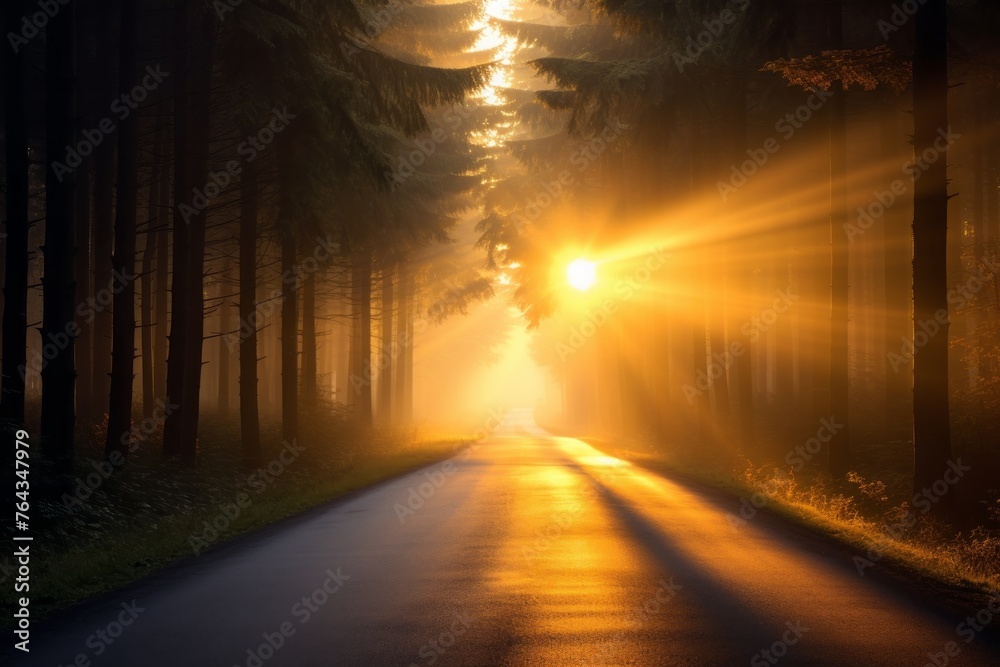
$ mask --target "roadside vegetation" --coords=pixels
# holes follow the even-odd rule
[[[128,465],[111,473],[109,461],[103,457],[104,435],[99,427],[79,435],[80,451],[72,493],[39,504],[31,586],[34,612],[43,616],[93,595],[114,590],[180,560],[200,557],[230,540],[452,454],[464,444],[461,439],[425,441],[417,428],[359,428],[344,414],[325,409],[305,421],[302,437],[292,443],[280,439],[280,423],[264,423],[261,465],[243,463],[238,420],[215,414],[204,420],[200,442],[200,465],[194,468],[159,455],[162,427],[144,436],[143,444],[131,453]],[[12,602],[13,588],[4,586],[4,603]],[[13,570],[5,563],[4,576],[13,577]]]

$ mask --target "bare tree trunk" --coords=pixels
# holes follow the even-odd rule
[[[133,111],[119,124],[118,161],[118,191],[114,241],[113,272],[119,279],[113,298],[113,335],[111,384],[107,436],[104,453],[109,456],[117,452],[127,457],[131,424],[134,381],[135,340],[135,263],[138,179],[138,111]],[[119,60],[119,90],[130,91],[136,86],[137,52],[137,0],[121,0],[121,22]]]
[[[170,294],[171,305],[165,403],[178,406],[164,419],[163,452],[166,456],[183,458],[186,448],[183,439],[182,418],[189,408],[184,381],[186,345],[189,314],[186,293],[190,288],[190,215],[187,211],[193,187],[191,168],[191,94],[190,72],[191,24],[192,0],[178,0],[175,10],[173,81],[174,85],[174,182],[173,269]]]
[[[919,8],[915,18],[916,42],[914,57],[914,155],[921,156],[926,151],[940,151],[939,157],[915,183],[913,236],[914,314],[914,490],[918,492],[933,485],[946,470],[951,454],[951,443],[948,374],[948,319],[946,248],[948,213],[947,149],[941,151],[942,139],[948,129],[947,13],[945,0],[928,0]],[[953,505],[952,493],[931,507],[946,515]]]
[[[910,336],[911,276],[910,259],[912,255],[910,223],[906,219],[902,202],[897,201],[895,206],[888,207],[883,217],[884,239],[883,247],[885,303],[884,350],[886,419],[888,435],[893,439],[902,438],[911,427],[912,402],[911,383],[913,366],[900,355],[902,340]],[[886,163],[892,165],[884,178],[887,186],[900,177],[903,160],[900,149],[904,139],[897,126],[897,107],[894,99],[884,103],[881,112],[881,152]]]
[[[207,203],[190,219],[190,288],[186,294],[188,300],[187,347],[185,355],[184,395],[189,407],[182,415],[184,458],[193,462],[197,453],[204,338],[204,283],[205,245],[208,211]],[[211,133],[211,99],[215,29],[212,13],[203,12],[194,14],[193,33],[197,41],[192,52],[192,62],[196,64],[191,80],[193,85],[191,100],[192,178],[195,185],[203,191],[208,180]]]
[[[197,452],[197,426],[199,409],[203,314],[203,273],[205,210],[194,198],[194,190],[204,185],[207,169],[208,131],[206,114],[209,89],[205,73],[212,66],[201,41],[212,26],[209,20],[200,31],[195,29],[194,9],[192,0],[178,0],[175,11],[174,61],[174,237],[169,354],[167,361],[167,401],[172,407],[165,421],[163,442],[164,454],[194,464]],[[200,63],[201,71],[194,72],[194,62]]]
[[[0,390],[0,417],[16,430],[24,421],[25,384],[26,372],[38,372],[27,367],[27,329],[29,202],[29,179],[28,134],[25,93],[26,66],[23,51],[13,49],[8,45],[3,48],[2,61],[5,146],[6,197],[5,201],[4,286],[2,353],[2,386]],[[0,11],[4,21],[3,35],[15,29],[25,12],[25,3],[19,0],[8,0]]]
[[[336,380],[334,388],[334,394],[336,402],[347,405],[351,403],[350,390],[350,378],[352,366],[351,340],[353,332],[353,313],[351,302],[352,289],[349,285],[337,290],[343,292],[343,298],[336,303],[336,315],[340,316],[335,321],[334,329],[336,342],[334,347]]]
[[[157,250],[157,234],[156,230],[159,225],[159,210],[158,205],[160,181],[158,173],[154,173],[149,188],[149,211],[145,242],[142,259],[141,278],[141,316],[142,320],[141,339],[141,352],[143,415],[144,419],[151,418],[155,404],[153,344],[153,260]],[[158,143],[162,151],[162,141]],[[161,169],[166,167],[161,165]]]
[[[741,331],[743,319],[735,316],[737,308],[733,311],[732,332],[741,332],[740,343],[742,347],[735,349],[742,352],[737,358],[735,364],[738,402],[740,441],[745,451],[749,451],[753,446],[755,437],[752,366],[753,346],[749,337],[743,336]],[[732,117],[733,138],[731,148],[732,154],[742,159],[749,147],[748,130],[747,92],[745,83],[740,82]],[[751,283],[751,273],[745,259],[739,258],[737,266],[733,270],[743,293],[741,307],[745,305],[746,295],[749,291]],[[740,314],[745,317],[750,314],[745,308],[739,308]],[[733,197],[740,197],[737,192]]]
[[[115,279],[112,264],[114,216],[115,154],[118,132],[107,135],[95,152],[93,243],[93,289],[97,303],[92,325],[93,355],[93,383],[90,396],[94,413],[99,419],[105,413],[110,390],[110,379],[112,360],[113,316],[105,293],[113,288]],[[97,74],[96,99],[100,105],[116,97],[117,83],[115,76],[117,61],[114,39],[117,30],[104,29],[97,31]],[[117,25],[117,2],[102,3],[98,19],[101,25]]]
[[[394,421],[405,423],[407,420],[405,415],[406,356],[412,342],[407,332],[408,314],[410,303],[408,278],[409,274],[409,269],[405,260],[398,265],[398,284],[399,304],[397,316],[396,342],[399,350],[394,371],[393,402],[393,409]]]
[[[383,269],[382,278],[381,324],[382,340],[382,354],[379,366],[379,418],[382,423],[390,423],[392,419],[392,377],[394,353],[393,338],[393,325],[394,297],[393,272],[388,269]]]
[[[48,23],[45,60],[46,70],[46,214],[44,254],[42,343],[55,349],[42,370],[41,436],[42,451],[51,471],[52,490],[56,492],[70,487],[73,471],[75,412],[75,379],[74,358],[75,336],[74,223],[75,201],[75,176],[60,169],[65,159],[65,147],[72,143],[76,122],[74,88],[74,6],[66,6]]]
[[[286,219],[281,232],[282,305],[281,312],[281,379],[282,431],[284,440],[291,442],[298,436],[298,309],[297,280],[283,278],[293,275],[297,257],[296,238],[290,228],[290,221]]]
[[[317,408],[317,361],[316,304],[316,272],[310,272],[303,281],[302,349],[302,402],[305,409],[312,411]]]
[[[224,418],[228,417],[230,406],[230,353],[227,336],[232,326],[230,314],[229,287],[227,283],[229,279],[230,265],[229,259],[225,257],[223,268],[218,278],[220,302],[220,336],[218,342],[218,353],[219,357],[217,407],[220,417]]]
[[[709,309],[710,349],[713,359],[717,360],[726,359],[726,343],[725,272],[721,270],[713,273],[710,283],[711,291],[708,302]],[[728,369],[723,362],[715,361],[723,367],[721,375],[713,382],[716,412],[719,417],[727,418],[731,413],[729,390]],[[720,263],[724,268],[727,264],[723,255]]]
[[[413,279],[410,267],[405,260],[399,264],[398,277],[400,300],[397,325],[397,345],[399,352],[397,357],[394,392],[394,407],[397,421],[405,424],[412,420],[412,374],[414,335],[413,309],[414,293]]]
[[[831,305],[831,326],[830,409],[832,421],[842,426],[833,436],[829,444],[829,471],[836,478],[847,474],[851,465],[849,421],[849,348],[848,331],[849,265],[848,240],[844,227],[848,223],[847,162],[847,117],[846,92],[840,84],[835,84],[834,93],[829,102],[830,124],[831,244],[832,250]],[[843,44],[843,2],[832,2],[830,8],[830,49],[841,49]]]
[[[240,373],[240,406],[241,436],[244,458],[248,465],[255,465],[261,460],[258,400],[258,383],[256,290],[257,234],[258,201],[256,167],[252,162],[246,162],[241,175],[240,262],[239,268],[240,284],[239,317]]]
[[[170,171],[170,153],[169,142],[164,142],[163,149],[164,167],[160,174],[158,209],[159,227],[156,231],[157,239],[155,303],[154,307],[155,323],[155,336],[153,346],[153,359],[154,395],[159,398],[165,397],[167,393],[166,377],[167,373],[167,348],[169,329],[168,306],[170,278],[169,274],[170,260],[169,252],[171,212]]]
[[[75,219],[76,304],[86,303],[88,298],[93,294],[91,268],[91,172],[93,168],[93,157],[82,158],[80,165],[76,168],[77,188]],[[80,110],[78,115],[83,126],[89,128],[94,126],[94,88],[96,64],[92,49],[95,30],[97,9],[95,5],[81,5],[77,10],[77,103]],[[93,324],[89,317],[78,312],[76,323],[78,330],[75,359],[78,385],[85,390],[76,393],[77,418],[90,422],[94,416],[94,398],[90,390],[93,385]]]
[[[355,420],[364,425],[371,425],[373,416],[372,404],[371,367],[371,296],[372,262],[370,252],[363,250],[354,254],[352,264],[352,281],[356,287],[359,331],[355,346],[354,360],[353,364],[356,376],[352,377]]]
[[[701,378],[710,385],[704,390],[699,389],[695,396],[695,407],[697,423],[697,436],[702,442],[708,438],[711,413],[711,393],[714,383],[709,373],[708,363],[709,343],[708,339],[709,331],[710,311],[707,292],[708,273],[699,256],[693,259],[700,265],[690,283],[690,308],[693,366],[695,376],[692,384],[697,387]],[[707,165],[700,155],[693,153],[689,156],[690,182],[689,192],[697,194],[702,192]],[[693,107],[687,108],[689,129],[698,142],[705,141],[702,135],[702,120]],[[623,412],[630,405],[632,401],[623,401]],[[628,383],[623,383],[623,391],[629,391]]]

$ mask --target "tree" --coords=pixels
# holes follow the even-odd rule
[[[913,65],[914,107],[914,155],[918,158],[925,155],[938,155],[914,185],[913,262],[914,382],[914,489],[918,492],[933,485],[947,469],[951,448],[948,367],[948,321],[947,242],[948,208],[947,144],[941,140],[950,129],[948,117],[948,31],[946,0],[927,0],[919,9],[914,20],[916,38]],[[945,514],[953,501],[953,493],[932,507]],[[928,326],[934,326],[934,332],[927,331]]]
[[[92,355],[92,389],[83,404],[93,410],[93,415],[100,419],[105,412],[105,400],[110,394],[110,378],[112,363],[113,313],[101,296],[114,291],[116,281],[112,262],[115,204],[115,158],[118,132],[109,133],[94,151],[94,215],[92,225],[92,244],[93,296],[97,302],[91,327]],[[100,105],[114,99],[118,84],[116,77],[118,60],[114,38],[116,31],[97,29],[96,33],[97,69],[96,73],[95,98]],[[119,21],[118,1],[101,4],[98,13],[97,25],[117,25]],[[95,107],[96,115],[101,116],[105,110]]]
[[[42,370],[41,438],[43,453],[50,467],[53,490],[59,491],[70,486],[73,470],[75,413],[75,371],[74,367],[75,327],[74,225],[75,201],[75,175],[64,170],[65,148],[73,143],[76,124],[75,106],[74,9],[68,5],[49,21],[46,44],[45,71],[46,108],[45,117],[46,139],[46,211],[44,255],[42,344],[52,350]]]
[[[109,457],[117,452],[124,456],[128,454],[132,412],[135,350],[135,263],[138,183],[138,112],[134,111],[122,120],[119,127],[118,156],[118,192],[114,234],[115,238],[113,269],[120,281],[113,298],[113,333],[111,383],[105,452]],[[130,91],[136,86],[138,23],[138,0],[121,0],[119,64],[119,90]]]
[[[256,293],[257,271],[258,184],[255,164],[249,163],[244,167],[241,177],[241,188],[239,284],[239,325],[238,329],[240,374],[240,430],[245,462],[251,466],[257,464],[261,457],[259,416],[257,394],[258,377],[257,342],[258,338]]]
[[[208,182],[208,169],[210,130],[210,98],[213,66],[214,14],[198,13],[190,0],[179,0],[175,12],[174,85],[174,155],[175,159],[174,214],[174,242],[170,347],[167,363],[167,402],[177,406],[165,417],[163,451],[190,464],[195,462],[197,451],[201,375],[204,334],[204,268],[207,204],[197,200]]]
[[[833,435],[828,447],[830,473],[836,477],[844,477],[850,470],[849,349],[848,323],[849,269],[848,238],[844,231],[848,221],[847,158],[847,104],[846,87],[841,84],[833,89],[833,95],[829,102],[830,142],[830,183],[831,274],[830,399],[830,410],[833,420],[843,427]],[[830,3],[829,30],[828,36],[830,48],[835,50],[843,48],[843,2]]]
[[[6,192],[4,218],[4,295],[2,357],[2,378],[0,382],[0,417],[15,428],[23,423],[24,419],[27,332],[29,200],[29,153],[25,78],[26,68],[24,49],[3,48],[2,62],[5,135]],[[2,12],[4,35],[14,28],[24,14],[25,3],[18,0],[5,2]]]

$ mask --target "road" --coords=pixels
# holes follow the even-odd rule
[[[757,516],[742,524],[732,521],[740,502],[667,479],[603,455],[579,440],[551,436],[534,425],[528,412],[512,412],[491,437],[452,460],[412,473],[215,550],[38,628],[29,661],[13,664],[160,667],[216,666],[221,667],[428,665],[908,665],[943,664],[949,641],[960,651],[947,665],[1000,665],[1000,655],[985,636],[957,634],[959,619],[923,608],[870,576],[859,577],[848,551],[802,538],[802,531]]]

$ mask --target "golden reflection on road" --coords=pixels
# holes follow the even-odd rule
[[[883,593],[867,595],[869,584],[792,540],[772,538],[761,519],[739,520],[739,499],[697,493],[683,485],[600,452],[578,439],[553,437],[526,423],[507,423],[513,437],[499,437],[488,449],[492,465],[508,460],[517,472],[504,478],[511,485],[510,530],[487,575],[489,588],[521,609],[523,626],[509,664],[540,665],[623,664],[745,664],[759,648],[760,636],[780,638],[788,623],[801,622],[808,630],[802,642],[836,647],[828,664],[871,664],[883,650],[886,633],[909,636],[929,618]],[[659,580],[675,579],[681,589],[674,601],[656,606],[654,615],[643,611],[655,597]],[[934,648],[936,627],[927,624],[928,647]],[[676,656],[663,647],[676,646]]]

